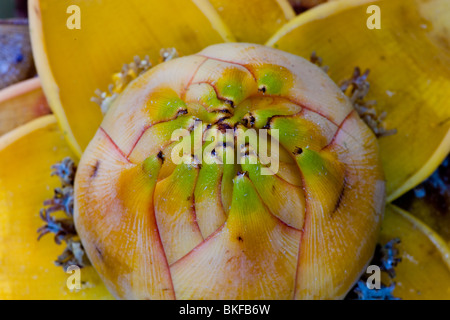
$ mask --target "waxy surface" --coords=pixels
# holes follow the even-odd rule
[[[343,296],[357,279],[372,255],[384,207],[384,184],[375,136],[360,119],[342,92],[322,70],[301,58],[278,50],[251,44],[223,44],[212,46],[195,55],[179,58],[159,65],[133,81],[113,103],[96,135],[83,156],[77,173],[75,215],[77,228],[89,257],[110,290],[119,298],[267,299],[338,298]],[[271,175],[262,175],[261,142],[254,148],[244,145],[204,141],[204,150],[210,142],[216,144],[208,156],[225,159],[227,154],[238,156],[238,149],[246,148],[241,163],[210,164],[196,162],[175,164],[170,153],[181,142],[170,140],[174,129],[186,129],[189,137],[193,135],[195,120],[203,121],[202,133],[213,127],[220,131],[244,132],[251,129],[272,133],[278,129],[279,170]],[[195,149],[184,155],[190,158]]]

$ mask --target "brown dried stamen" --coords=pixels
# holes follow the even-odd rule
[[[402,260],[399,256],[399,251],[396,246],[400,243],[400,239],[396,238],[391,240],[384,245],[377,244],[374,256],[370,264],[371,265],[375,265],[379,267],[381,271],[386,273],[391,281],[389,285],[382,283],[380,285],[380,289],[371,289],[367,287],[368,275],[364,273],[353,289],[348,294],[345,299],[352,300],[356,299],[359,300],[399,300],[399,298],[394,296],[393,293],[396,283],[392,281],[395,277],[395,268]]]
[[[95,90],[95,96],[91,98],[91,101],[99,105],[103,114],[107,112],[112,102],[116,98],[118,94],[122,92],[129,83],[148,70],[153,66],[148,55],[142,59],[138,56],[135,56],[133,62],[123,65],[122,70],[112,76],[113,83],[109,85],[107,91],[103,91],[99,89]],[[162,63],[179,57],[179,54],[175,48],[162,48],[160,51],[160,59]]]
[[[102,91],[98,89],[95,92],[96,96],[92,97],[91,100],[96,103],[100,106],[103,114],[105,114],[109,108],[112,102],[117,96],[130,82],[151,68],[152,66],[148,55],[143,58],[142,60],[139,56],[135,56],[133,62],[123,65],[122,70],[112,76],[113,83],[108,86],[108,91]]]
[[[52,166],[53,171],[51,175],[59,176],[62,186],[54,190],[54,198],[44,201],[45,208],[41,209],[40,214],[41,218],[46,224],[38,229],[38,240],[47,233],[55,233],[54,239],[57,244],[66,243],[66,247],[63,253],[59,256],[55,262],[56,266],[62,266],[65,272],[70,265],[75,265],[81,268],[90,264],[76,231],[73,216],[73,211],[74,195],[73,188],[76,169],[74,161],[69,158],[65,158],[64,160]],[[62,211],[66,216],[63,218],[57,218],[51,214]]]
[[[162,48],[160,51],[160,55],[162,62],[166,62],[167,61],[172,60],[179,57],[179,54],[176,49],[172,47],[173,48]]]
[[[341,89],[349,98],[361,118],[371,129],[375,134],[378,137],[388,136],[397,133],[396,129],[387,130],[383,123],[386,117],[387,113],[385,112],[378,114],[375,108],[376,102],[375,100],[364,101],[364,99],[368,93],[370,88],[370,84],[367,80],[370,70],[368,69],[362,74],[359,67],[355,67],[353,74],[351,78],[343,81],[339,84]]]
[[[355,67],[351,78],[342,81],[339,85],[341,89],[349,98],[361,118],[371,129],[375,134],[378,137],[388,136],[397,133],[396,129],[387,130],[383,123],[387,115],[385,111],[380,114],[378,114],[375,107],[377,102],[373,100],[366,101],[364,100],[368,93],[370,88],[370,84],[367,79],[370,72],[369,68],[362,74],[359,67]],[[323,65],[323,59],[313,51],[310,57],[310,62],[321,68],[324,72],[328,73],[329,67]]]
[[[321,57],[317,55],[315,51],[313,51],[310,57],[310,62],[316,65],[321,68],[324,72],[328,73],[329,69],[329,66],[323,65],[323,61]]]

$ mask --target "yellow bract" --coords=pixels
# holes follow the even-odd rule
[[[46,236],[37,242],[37,229],[44,224],[39,215],[39,210],[42,206],[44,200],[51,197],[53,189],[59,185],[58,179],[50,176],[50,166],[68,156],[74,157],[57,126],[55,116],[49,115],[35,120],[10,132],[0,138],[0,254],[0,299],[102,299],[111,297],[92,267],[88,267],[81,270],[81,280],[85,288],[78,292],[70,292],[66,285],[69,274],[65,274],[61,267],[55,266],[53,261],[64,249],[63,245],[59,246],[55,244],[52,236]]]
[[[38,78],[35,78],[15,84],[0,91],[0,135],[4,134],[13,129],[37,117],[50,113],[50,110],[48,106]]]
[[[268,45],[308,58],[313,50],[323,58],[324,63],[330,67],[330,76],[337,82],[349,77],[355,66],[370,69],[369,81],[371,85],[368,99],[376,99],[378,113],[387,112],[385,123],[387,129],[397,129],[397,134],[379,139],[381,155],[387,183],[388,200],[395,199],[416,185],[429,175],[450,151],[450,55],[449,47],[450,11],[448,1],[442,0],[427,1],[393,0],[372,1],[362,0],[353,1],[341,0],[317,7],[300,15],[286,25],[268,41]],[[365,13],[370,4],[379,5],[381,12],[381,29],[367,29],[366,24],[370,14]]]
[[[387,205],[379,241],[382,245],[394,238],[398,238],[402,241],[398,246],[399,252],[399,256],[402,260],[395,269],[396,273],[394,280],[396,284],[393,294],[397,297],[404,299],[450,299],[450,251],[444,241],[428,227],[408,213],[393,205]],[[383,279],[383,283],[389,284],[389,279]]]
[[[47,1],[33,0],[29,2],[30,26],[32,37],[33,51],[39,74],[43,82],[43,87],[51,107],[63,128],[70,144],[79,156],[92,138],[102,119],[100,108],[90,100],[97,88],[106,91],[112,75],[120,70],[121,66],[132,61],[135,55],[144,56],[148,54],[153,62],[158,62],[160,48],[175,47],[183,55],[194,53],[211,44],[233,40],[233,37],[221,20],[210,3],[205,0],[110,0],[94,1],[86,0],[77,2],[80,9],[81,29],[70,29],[65,26],[70,14],[66,14],[67,8],[74,2],[69,0]]]
[[[295,13],[287,0],[209,0],[224,21],[230,28],[237,41],[241,42],[262,43],[266,41],[269,37],[288,21],[294,17]]]

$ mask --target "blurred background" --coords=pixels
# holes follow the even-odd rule
[[[26,17],[27,5],[26,6],[27,0],[1,0],[0,3],[0,19],[4,19],[16,17]]]
[[[1,0],[0,3],[0,89],[4,88],[10,85],[29,78],[34,77],[36,73],[32,57],[30,41],[28,29],[27,12],[27,0]]]
[[[13,17],[15,15],[14,10],[15,12],[15,1],[13,0],[2,0],[4,1],[0,2],[0,17],[1,19]]]

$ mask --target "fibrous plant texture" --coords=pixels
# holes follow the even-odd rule
[[[134,80],[112,102],[99,129],[80,160],[75,183],[75,224],[88,256],[111,292],[118,298],[179,299],[269,299],[342,298],[359,278],[373,255],[384,206],[385,187],[375,135],[361,119],[349,100],[323,70],[300,57],[259,45],[230,43],[211,46],[194,55],[174,59],[156,66]],[[213,139],[208,134],[214,129],[223,136]],[[244,138],[250,131],[255,132],[259,139]],[[189,148],[182,148],[186,141],[192,141]],[[179,139],[174,139],[174,132],[180,132]],[[199,132],[200,144],[195,137]]]

